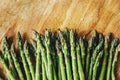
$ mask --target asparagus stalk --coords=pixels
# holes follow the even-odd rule
[[[109,43],[111,39],[111,35],[113,34],[109,33],[108,36],[105,37],[104,50],[104,54],[105,52],[103,59],[102,68],[100,73],[99,80],[101,80],[105,79],[105,77],[107,66],[108,53]]]
[[[42,62],[42,80],[47,80],[47,77],[45,67],[43,60]]]
[[[8,56],[7,57],[8,53],[7,55],[5,50],[7,49],[4,47],[4,43],[2,41],[2,57],[5,57],[2,59],[5,59],[3,60],[7,62],[6,64],[8,64]],[[8,80],[10,80],[10,78],[8,74],[7,72]],[[3,38],[3,40],[4,40],[4,39]],[[9,67],[8,66],[8,68],[9,68]]]
[[[80,52],[79,40],[77,44],[76,42],[76,48],[77,60],[78,71],[80,80],[85,80],[85,75],[83,69],[81,58],[80,55],[81,57]]]
[[[43,62],[44,62],[46,74],[48,73],[47,70],[48,72],[47,65],[48,67],[47,55],[46,57],[47,53],[46,55],[46,50],[43,44],[43,40],[41,38],[41,33],[39,36],[39,33],[37,31],[33,30],[33,34],[34,34],[37,40],[37,53],[36,51],[37,54],[41,52],[41,57]],[[39,59],[39,54],[38,57]],[[35,60],[38,61],[40,60]],[[36,59],[37,59],[37,58],[36,57]],[[37,70],[36,69],[36,71],[37,71]],[[36,75],[37,77],[37,74]],[[47,76],[48,78],[48,75]]]
[[[53,64],[54,70],[53,68],[54,76],[54,80],[58,80],[58,74],[57,73],[58,67],[57,63],[60,63],[56,60],[58,60],[57,55],[56,51],[57,53],[56,48],[55,44],[56,45],[55,43],[57,38],[57,36],[56,35],[51,32],[50,31],[51,37],[51,45],[52,43],[51,47],[51,51],[52,55],[50,56],[52,56]]]
[[[68,46],[67,46],[70,53],[70,32],[66,27],[65,30],[63,33],[63,35],[65,39]]]
[[[86,55],[85,50],[85,45],[84,41],[82,37],[80,37],[80,42],[81,52],[82,64],[84,69],[85,65],[85,53]]]
[[[58,80],[62,80],[62,77],[60,67],[60,63],[58,63]]]
[[[68,80],[72,80],[72,71],[71,67],[70,56],[68,48],[66,41],[63,36],[62,32],[59,30],[57,32],[59,36],[62,47],[62,50],[64,54],[65,59],[65,63],[67,74],[67,78]]]
[[[118,38],[116,38],[112,41],[110,50],[109,54],[110,52],[108,59],[107,74],[106,80],[110,80],[111,69],[113,57],[113,53],[115,49],[118,44],[118,40],[119,42]]]
[[[90,60],[92,49],[96,46],[97,42],[96,44],[97,32],[95,31],[93,31],[92,37],[90,39],[88,43],[88,46],[86,59],[86,77],[88,78],[89,69],[90,65],[89,67],[90,63]]]
[[[77,67],[77,61],[75,47],[75,33],[72,29],[70,32],[70,42],[71,50],[72,64],[73,76],[74,80],[79,80],[78,72]]]
[[[18,75],[20,79],[20,80],[24,80],[24,77],[21,70],[20,65],[16,56],[16,54],[14,46],[12,44],[11,49],[11,55],[14,62],[15,67],[17,71]]]
[[[41,63],[41,52],[39,47],[38,46],[40,45],[37,45],[37,49],[36,54],[37,52],[36,57],[36,69],[35,76],[35,80],[41,80],[41,66],[42,68]]]
[[[0,60],[3,65],[8,77],[12,80],[16,80],[15,79],[13,75],[9,69],[9,68],[5,60],[2,56],[0,56]]]
[[[17,36],[17,40],[18,48],[20,51],[20,55],[22,59],[23,66],[25,71],[25,74],[27,78],[27,80],[31,80],[32,79],[31,76],[29,69],[29,66],[28,66],[26,58],[24,52],[23,47],[22,38],[20,32],[18,32]]]
[[[118,58],[118,54],[120,51],[120,44],[119,44],[116,49],[115,53],[112,64],[112,70],[111,74],[112,80],[116,80],[115,73],[115,66]]]
[[[91,80],[92,76],[93,66],[95,63],[96,57],[98,53],[99,53],[102,48],[104,42],[103,38],[99,40],[101,41],[99,43],[93,52],[91,59],[90,68],[88,78],[88,80]]]
[[[65,70],[64,58],[63,54],[61,50],[61,47],[58,41],[56,41],[56,47],[59,59],[59,65],[62,78],[62,80],[67,80],[66,69]]]
[[[31,39],[31,41],[30,41],[35,51],[36,49],[37,51],[37,42],[35,40]]]
[[[29,67],[32,78],[32,80],[36,79],[35,78],[35,72],[34,67],[30,59],[29,49],[27,41],[25,41],[24,46],[24,51],[27,62]]]
[[[36,57],[37,44],[38,43],[34,40],[32,39],[30,40],[31,44],[31,49],[34,54],[32,54]]]
[[[54,80],[54,70],[52,69],[54,69],[52,61],[51,50],[51,46],[50,41],[51,43],[51,36],[50,38],[51,35],[49,30],[46,30],[45,33],[45,42],[47,53],[48,67],[48,79],[50,80]]]
[[[17,77],[17,73],[14,65],[14,62],[10,54],[8,42],[7,44],[7,37],[4,37],[2,41],[2,47],[5,51],[4,55],[5,53],[7,60],[8,58],[9,63],[9,67],[12,73],[15,78]]]
[[[92,80],[96,80],[97,78],[96,79],[97,72],[100,62],[100,60],[103,54],[103,51],[101,51],[98,55],[95,62],[93,69],[93,73],[92,77],[93,75]]]

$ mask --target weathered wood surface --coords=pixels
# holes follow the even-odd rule
[[[85,34],[95,29],[104,34],[106,34],[109,32],[115,33],[114,34],[115,36],[120,38],[120,0],[0,0],[0,42],[2,38],[2,37],[6,35],[9,37],[15,37],[17,32],[20,31],[23,35],[27,35],[28,38],[31,37],[31,30],[34,29],[40,32],[40,33],[44,33],[44,31],[46,28],[50,28],[53,32],[54,31],[59,28],[63,30],[64,30],[64,28],[76,29],[78,33],[83,34]],[[117,69],[117,74],[120,75],[120,70],[118,66]],[[1,64],[0,67],[2,68]]]

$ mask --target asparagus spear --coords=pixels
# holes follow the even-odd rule
[[[3,58],[5,62],[6,61],[5,63],[8,64],[8,55],[7,57],[8,53],[7,55],[5,50],[7,49],[4,47],[4,43],[2,41],[2,57],[5,57]],[[7,72],[8,80],[10,80],[10,78],[8,74]],[[4,39],[3,38],[3,40],[4,40]],[[8,66],[8,68],[9,68],[9,67]]]
[[[67,46],[70,53],[70,32],[66,27],[65,30],[63,33],[63,35],[65,39],[68,46]]]
[[[35,51],[36,49],[37,51],[37,42],[35,40],[31,39],[31,41],[30,41]]]
[[[80,55],[81,57],[80,52],[79,40],[76,44],[76,48],[77,60],[78,71],[80,80],[85,80],[85,75],[83,69],[81,58]]]
[[[11,55],[14,62],[15,67],[17,71],[18,75],[20,79],[20,80],[24,80],[24,77],[21,70],[20,65],[16,56],[16,54],[14,46],[12,44],[11,49]]]
[[[50,80],[54,80],[54,73],[53,70],[54,72],[53,68],[54,69],[52,61],[51,50],[51,46],[50,41],[51,43],[51,36],[50,38],[51,35],[49,30],[46,30],[45,33],[45,42],[47,53],[48,67],[48,79]]]
[[[41,57],[43,62],[44,62],[46,74],[47,74],[47,73],[48,68],[47,70],[48,63],[47,58],[46,54],[47,56],[46,51],[46,50],[43,44],[43,40],[41,38],[41,33],[39,36],[39,33],[37,31],[33,30],[33,34],[34,34],[37,40],[37,53],[36,51],[37,55],[40,51],[41,53]],[[39,59],[39,54],[38,57]],[[38,61],[40,60],[35,60]],[[37,59],[37,58],[36,57],[36,59]],[[37,71],[37,70],[36,69],[36,71]],[[37,75],[36,74],[36,76],[37,76]],[[47,76],[48,78],[48,75]]]
[[[93,70],[92,80],[96,80],[97,78],[96,79],[97,72],[100,62],[100,60],[103,54],[103,51],[101,51],[98,55],[97,57],[94,65]]]
[[[59,64],[61,73],[62,79],[63,80],[67,80],[67,78],[65,66],[63,56],[64,58],[62,51],[61,50],[61,46],[57,40],[56,42],[56,47],[59,59]]]
[[[108,59],[107,74],[106,80],[110,80],[110,76],[112,63],[113,57],[113,53],[115,49],[118,44],[118,40],[119,42],[118,38],[116,38],[112,41],[110,50],[109,54],[110,52]]]
[[[58,63],[58,71],[57,69],[58,75],[58,80],[62,80],[62,77],[60,67],[60,63]]]
[[[36,54],[36,69],[35,76],[35,80],[41,80],[41,66],[42,68],[41,64],[42,66],[41,61],[42,63],[41,57],[42,59],[41,54],[42,54],[40,42],[39,36],[40,37],[38,33],[34,31],[34,33],[37,39],[37,43]],[[45,68],[46,68],[46,67],[45,66]]]
[[[45,67],[43,60],[42,62],[42,80],[47,80],[47,77]]]
[[[8,65],[7,64],[5,59],[1,56],[0,55],[0,60],[3,65],[8,77],[12,80],[16,80],[15,79],[13,75],[9,69]]]
[[[20,32],[18,32],[17,36],[17,40],[18,48],[20,51],[20,55],[22,59],[23,66],[25,71],[25,74],[27,78],[27,80],[31,80],[32,79],[31,76],[27,62],[24,52],[23,47],[22,38]]]
[[[95,63],[96,57],[98,53],[99,53],[102,48],[104,42],[103,38],[101,38],[99,43],[93,52],[91,59],[90,68],[88,78],[88,80],[91,80],[92,76],[93,66]]]
[[[34,54],[35,58],[36,56],[37,44],[38,43],[34,40],[32,39],[30,40],[31,44],[31,49]]]
[[[9,67],[12,73],[15,78],[17,77],[17,73],[15,68],[13,60],[10,54],[8,42],[7,44],[7,37],[4,37],[2,41],[2,47],[5,51],[6,52],[2,55],[6,55],[5,59],[6,58],[7,58],[9,62]]]
[[[25,41],[24,46],[24,51],[27,62],[29,67],[32,78],[32,80],[36,79],[35,78],[35,72],[34,67],[30,59],[29,49],[27,41]]]
[[[72,64],[73,76],[74,80],[79,80],[77,68],[77,61],[75,47],[75,33],[72,29],[70,32],[70,42],[71,50]]]
[[[80,37],[80,42],[81,52],[82,64],[84,69],[85,65],[85,53],[86,55],[85,50],[85,45],[84,41],[82,37]]]
[[[110,33],[105,37],[104,50],[105,53],[103,59],[102,68],[100,73],[99,80],[101,80],[105,79],[105,77],[107,66],[108,53],[109,43],[111,39],[111,35],[113,34]]]
[[[62,32],[59,30],[57,32],[59,36],[62,47],[62,50],[64,54],[65,60],[66,69],[67,73],[67,78],[68,80],[72,80],[72,72],[70,60],[70,56],[68,48],[66,41],[63,36]]]
[[[115,66],[118,58],[118,54],[120,51],[120,44],[119,44],[116,49],[115,53],[112,64],[112,70],[111,74],[112,80],[116,80],[115,73]]]
[[[58,60],[57,55],[56,51],[57,53],[55,44],[57,37],[57,36],[51,32],[50,31],[51,37],[51,45],[52,43],[51,47],[51,51],[52,55],[50,56],[52,56],[53,64],[54,70],[53,68],[54,76],[54,80],[58,80],[57,77],[58,79],[58,74],[57,73],[58,67],[57,63],[60,63],[56,60]]]
[[[96,45],[97,44],[95,40],[96,40],[97,36],[97,32],[95,31],[93,31],[92,37],[90,39],[88,43],[88,46],[86,59],[86,77],[88,77],[89,69],[90,65],[89,67],[90,63],[90,59],[92,50]]]

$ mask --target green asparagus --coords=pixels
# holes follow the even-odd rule
[[[81,58],[80,51],[79,40],[76,44],[76,49],[77,59],[78,71],[80,80],[85,80],[85,75],[83,69]]]
[[[20,32],[18,32],[17,36],[17,40],[18,48],[20,51],[20,55],[22,59],[23,66],[25,71],[25,74],[27,78],[27,80],[31,80],[32,79],[31,76],[27,62],[23,48],[23,44],[22,39]]]
[[[15,80],[14,76],[13,75],[9,69],[9,68],[6,62],[3,58],[4,57],[0,56],[0,60],[2,63],[7,73],[7,75],[11,80]]]
[[[67,75],[67,79],[70,80],[72,80],[72,70],[70,60],[70,56],[69,52],[65,38],[64,38],[62,33],[59,29],[57,32],[59,36],[62,47],[62,50],[64,54],[65,59],[65,63]]]
[[[115,75],[115,68],[118,57],[118,53],[120,52],[120,44],[119,44],[116,49],[115,53],[112,64],[112,69],[111,74],[112,80],[116,80]]]
[[[45,67],[43,60],[42,62],[42,80],[47,80],[47,77]]]
[[[2,41],[2,47],[5,51],[4,56],[5,54],[9,62],[9,67],[14,77],[17,78],[17,74],[14,64],[13,60],[10,54],[9,46],[7,42],[7,37],[4,37]]]
[[[96,45],[97,43],[96,44],[97,32],[95,31],[93,31],[92,36],[89,41],[88,44],[87,54],[86,59],[86,77],[88,77],[89,69],[90,65],[89,67],[90,63],[91,53],[93,49]]]
[[[104,41],[102,38],[101,40],[93,52],[91,59],[90,68],[88,78],[88,80],[91,80],[92,76],[93,66],[95,64],[95,60],[97,55],[100,51],[102,48]]]
[[[56,46],[59,59],[60,66],[59,64],[60,68],[60,70],[62,78],[62,80],[67,80],[66,69],[65,68],[64,59],[62,58],[64,58],[63,54],[61,50],[61,47],[58,41],[56,41]]]
[[[36,52],[38,55],[40,51],[41,53],[41,57],[43,62],[44,62],[46,74],[47,74],[47,72],[48,68],[47,70],[48,63],[47,58],[46,54],[47,56],[46,50],[43,44],[43,40],[41,39],[41,35],[39,35],[39,33],[37,31],[33,30],[33,34],[34,34],[37,40],[37,52]],[[37,59],[36,57],[36,60],[37,61],[40,61],[38,60]],[[38,56],[39,59],[39,54]],[[36,71],[37,71],[37,70],[36,69]],[[47,76],[48,76],[49,75],[47,75]]]
[[[15,49],[16,46],[12,44],[12,46],[6,41],[8,41],[7,37],[3,38],[2,43],[2,53],[0,56],[0,63],[1,61],[6,72],[7,78],[9,80],[15,80],[13,79],[22,80],[80,80],[105,80],[103,79],[108,80],[113,79],[111,80],[116,80],[116,76],[117,77],[115,73],[117,60],[118,60],[118,56],[120,51],[120,44],[118,38],[115,38],[111,43],[111,33],[103,38],[103,34],[99,33],[95,30],[94,30],[90,39],[89,40],[89,35],[87,38],[87,35],[79,36],[78,35],[75,31],[76,30],[69,30],[66,28],[64,32],[63,32],[58,29],[57,32],[53,33],[50,30],[46,29],[45,31],[45,35],[41,34],[40,35],[37,31],[33,30],[34,36],[35,34],[35,39],[32,39],[29,43],[29,40],[24,42],[22,38],[20,33],[18,31],[17,38],[17,43],[18,49]]]
[[[103,56],[104,54],[103,59],[102,68],[100,73],[99,80],[101,80],[105,79],[106,74],[105,76],[106,73],[107,65],[108,60],[107,62],[108,56],[109,52],[108,54],[110,39],[111,41],[111,35],[113,34],[110,33],[106,36],[105,37],[104,49],[104,53]]]
[[[84,69],[85,65],[85,54],[86,56],[85,49],[85,45],[84,41],[82,37],[80,37],[80,42],[81,52],[82,64]]]
[[[109,54],[108,61],[107,71],[106,80],[110,80],[110,76],[112,63],[113,57],[113,53],[115,49],[118,44],[118,40],[119,42],[118,38],[116,38],[112,41],[111,46]]]
[[[45,42],[47,53],[48,67],[48,79],[50,80],[54,80],[54,69],[52,61],[51,50],[51,46],[50,41],[51,43],[51,36],[50,38],[51,35],[49,30],[47,29],[45,32]]]
[[[27,41],[25,41],[24,46],[24,51],[27,62],[29,67],[32,78],[32,80],[35,80],[35,72],[34,67],[30,59],[29,49]]]
[[[72,29],[70,32],[70,39],[71,53],[72,63],[73,77],[74,80],[79,80],[77,66],[77,61],[75,47],[75,43],[76,45],[75,40],[75,33]]]
[[[31,47],[30,47],[34,56],[36,57],[37,44],[38,43],[34,40],[32,39],[30,40],[31,44]]]
[[[16,56],[15,48],[13,44],[12,43],[11,50],[11,55],[14,62],[15,67],[17,71],[18,75],[20,79],[20,80],[24,80],[24,75],[23,77],[22,71],[20,65]]]
[[[92,80],[96,80],[97,78],[96,79],[97,72],[100,62],[100,60],[104,52],[102,50],[98,55],[96,59],[95,63],[93,67],[93,71]]]

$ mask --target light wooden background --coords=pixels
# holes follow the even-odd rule
[[[1,42],[2,37],[6,35],[13,38],[13,41],[15,41],[15,37],[17,32],[20,31],[22,35],[27,35],[27,39],[28,38],[32,36],[31,32],[33,28],[41,33],[44,33],[45,28],[49,28],[53,31],[57,30],[59,28],[63,30],[67,27],[68,28],[72,29],[76,29],[78,33],[82,34],[82,35],[87,33],[95,29],[98,31],[103,33],[104,34],[108,34],[106,33],[110,32],[114,33],[115,36],[120,38],[120,0],[0,0],[0,40]],[[117,67],[117,73],[119,77],[120,73],[119,75],[120,70],[119,67]],[[2,65],[0,65],[1,68],[0,69],[2,69]]]

